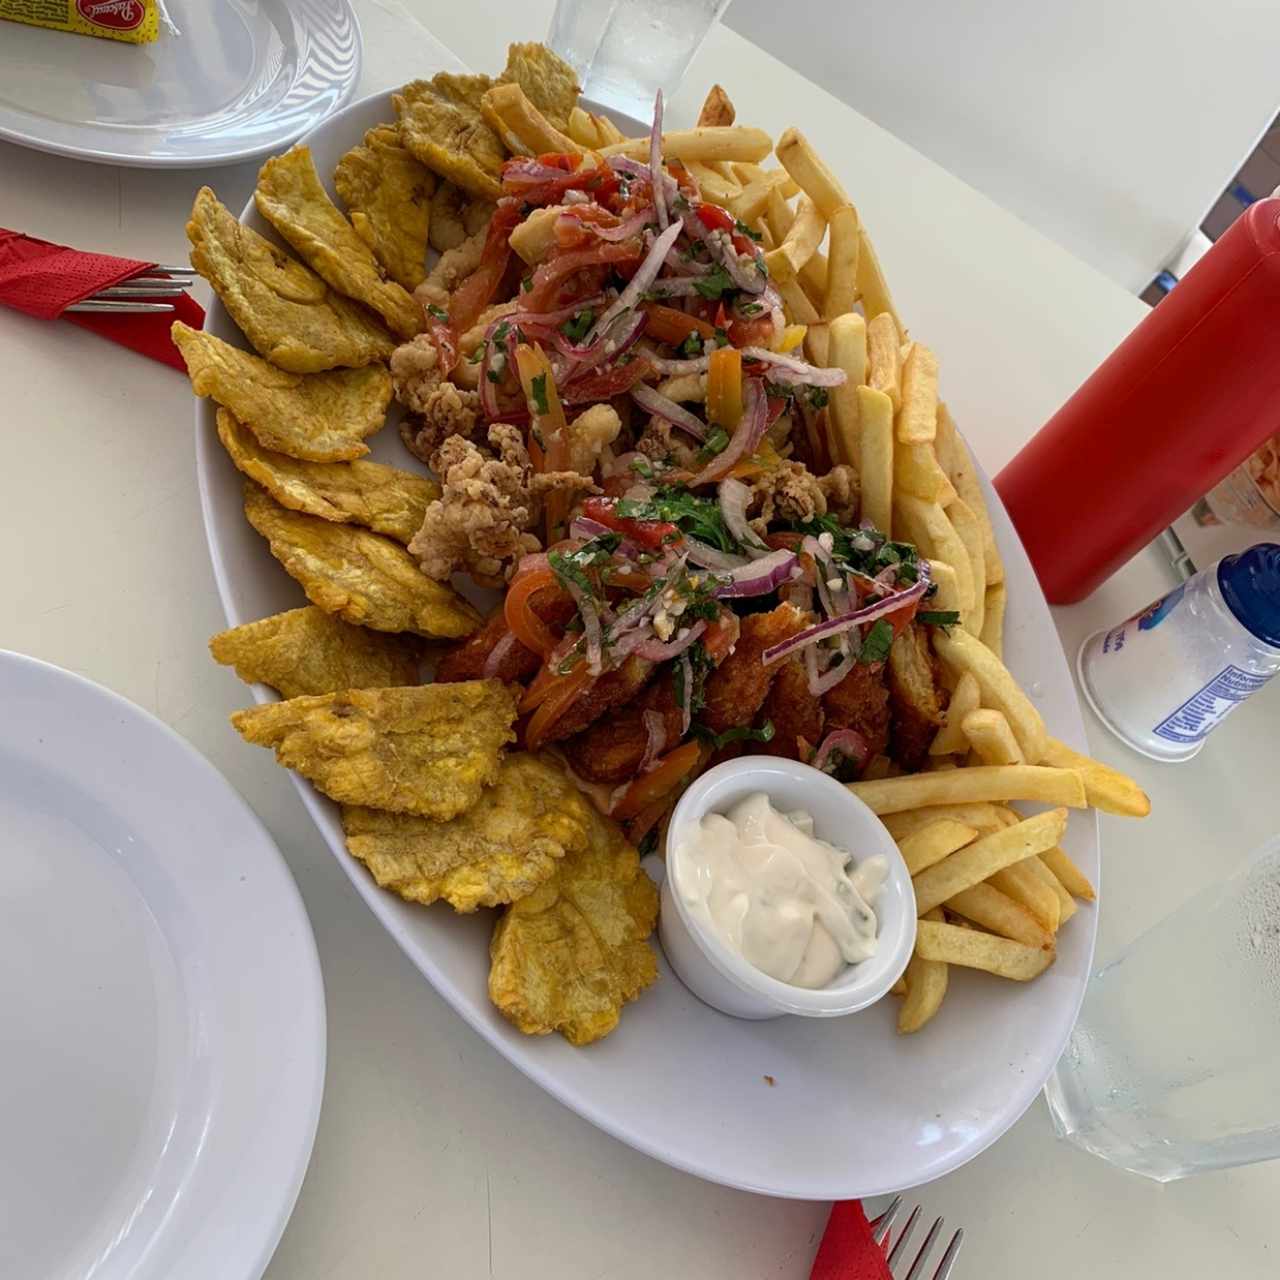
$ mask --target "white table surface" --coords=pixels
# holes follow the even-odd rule
[[[490,1049],[439,999],[360,903],[312,826],[287,779],[266,754],[243,747],[226,718],[249,700],[233,675],[208,659],[204,641],[221,626],[195,494],[190,391],[180,375],[73,328],[0,311],[0,390],[5,418],[0,484],[0,646],[30,653],[101,681],[167,720],[220,768],[267,822],[298,880],[314,925],[328,992],[329,1062],[324,1108],[309,1174],[268,1277],[274,1280],[524,1277],[564,1280],[649,1280],[649,1276],[805,1277],[827,1205],[765,1199],[703,1183],[629,1150],[551,1100]],[[987,468],[998,468],[1144,313],[1141,303],[733,33],[713,31],[669,109],[672,121],[689,121],[709,80],[724,82],[744,119],[773,131],[799,122],[845,180],[874,234],[905,321],[941,353],[944,392]],[[1280,1163],[1160,1187],[1129,1176],[1056,1141],[1041,1101],[1005,1137],[970,1165],[922,1191],[927,1208],[968,1229],[960,1277],[1270,1277],[1280,1263]],[[1094,749],[1132,771],[1151,794],[1156,812],[1145,824],[1103,817],[1105,867],[1099,956],[1105,957],[1276,829],[1275,687],[1240,709],[1192,764],[1160,767],[1126,751],[1091,723]],[[190,175],[97,167],[0,145],[0,224],[83,247],[169,261],[185,256],[184,216],[195,187],[206,178],[237,209],[253,182],[246,167]],[[413,9],[470,66],[497,69],[507,39],[541,36],[552,1],[417,3]],[[363,0],[366,93],[445,66],[447,57],[394,0]],[[1171,582],[1161,560],[1149,551],[1084,604],[1058,613],[1065,646],[1160,594]]]

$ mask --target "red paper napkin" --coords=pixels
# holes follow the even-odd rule
[[[80,251],[0,228],[0,303],[41,319],[61,318],[184,372],[185,364],[169,336],[171,324],[178,319],[197,329],[203,326],[204,310],[186,293],[168,300],[174,304],[174,312],[146,314],[114,313],[66,313],[66,308],[106,288],[151,269],[156,263]]]
[[[885,1250],[873,1240],[870,1226],[859,1200],[834,1203],[811,1270],[810,1280],[893,1280],[885,1259]]]

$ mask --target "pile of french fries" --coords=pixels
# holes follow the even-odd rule
[[[1060,846],[1071,808],[1093,807],[1118,815],[1145,816],[1150,800],[1131,779],[1049,737],[1043,718],[1002,662],[1005,573],[971,456],[938,393],[938,362],[933,351],[909,337],[898,316],[868,233],[842,186],[798,129],[787,128],[776,144],[760,129],[737,126],[729,98],[718,85],[708,95],[696,128],[663,134],[663,160],[683,164],[699,183],[703,198],[723,207],[760,236],[770,279],[783,298],[790,337],[815,365],[843,369],[847,382],[832,392],[821,431],[831,462],[852,465],[859,474],[863,518],[918,548],[939,588],[932,607],[959,613],[959,627],[931,631],[951,701],[924,773],[895,776],[888,758],[878,757],[851,790],[884,820],[912,874],[920,920],[915,952],[900,983],[899,1032],[916,1032],[938,1013],[954,965],[1021,982],[1035,978],[1054,962],[1057,932],[1095,889]],[[531,151],[571,149],[646,158],[649,138],[624,139],[608,120],[575,108],[565,138],[508,92],[500,106],[505,129]],[[684,378],[678,399],[706,394],[696,378]],[[1028,815],[1008,807],[1014,801],[1050,806]],[[772,151],[779,165],[762,167]]]

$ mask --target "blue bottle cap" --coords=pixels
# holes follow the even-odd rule
[[[1254,635],[1271,646],[1280,648],[1280,544],[1261,543],[1237,555],[1225,557],[1217,566],[1217,578],[1224,599],[1238,621]]]

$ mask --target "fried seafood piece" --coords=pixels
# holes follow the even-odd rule
[[[422,575],[404,547],[380,535],[352,525],[338,524],[279,506],[259,485],[245,482],[245,513],[250,523],[268,540],[272,554],[302,586],[312,603],[350,623],[386,632],[410,632],[427,637],[454,638],[468,635],[479,626],[479,614],[451,588]]]
[[[463,569],[482,585],[501,586],[522,556],[540,549],[540,542],[530,530],[540,515],[542,494],[561,488],[577,491],[592,491],[595,487],[589,478],[572,471],[534,473],[519,429],[509,424],[495,424],[489,428],[488,439],[497,456],[487,456],[476,445],[460,436],[449,436],[432,457],[431,466],[442,479],[442,495],[428,506],[421,527],[409,546],[426,575],[444,582],[457,570]]]
[[[606,672],[587,689],[554,723],[545,736],[546,741],[565,741],[594,723],[607,712],[630,702],[649,680],[655,664],[632,653],[616,669]]]
[[[388,634],[350,625],[312,605],[273,615],[217,634],[209,640],[210,653],[218,663],[234,666],[237,675],[247,683],[261,682],[275,688],[285,699],[357,688],[380,688],[419,684],[422,646],[415,636]]]
[[[832,515],[844,526],[852,526],[856,524],[860,508],[860,485],[857,471],[851,466],[839,463],[817,479],[824,497],[828,513]]]
[[[515,694],[498,681],[478,681],[445,685],[428,684],[402,688],[358,689],[290,699],[235,712],[230,721],[248,742],[274,749],[279,763],[307,777],[324,793],[339,802],[446,821],[476,804],[484,788],[497,779],[503,746],[514,738]]]
[[[868,747],[867,760],[884,753],[888,742],[889,728],[888,690],[884,662],[856,663],[845,679],[826,692],[822,699],[825,716],[825,730],[852,729],[861,735]]]
[[[889,756],[908,771],[917,771],[926,760],[932,742],[944,720],[946,696],[939,679],[938,667],[924,627],[911,624],[894,640],[889,653],[889,701],[890,713]]]
[[[373,309],[399,336],[408,338],[423,329],[424,313],[411,294],[395,281],[387,279],[371,248],[330,200],[316,171],[309,147],[300,143],[281,155],[272,157],[262,166],[254,196],[257,209],[316,272],[335,289]]]
[[[657,715],[662,726],[663,742],[662,751],[669,751],[680,741],[683,729],[683,714],[677,700],[673,675],[668,669],[651,682],[638,697],[612,715],[602,717],[584,731],[564,742],[562,749],[575,773],[589,781],[615,785],[635,777],[645,756],[650,739],[646,715]]]
[[[391,381],[385,367],[379,365],[311,374],[289,373],[210,334],[175,321],[170,332],[184,359],[194,393],[214,399],[252,432],[262,447],[306,461],[331,462],[358,458],[369,451],[363,440],[383,426],[391,394]]]
[[[490,677],[509,683],[524,682],[532,678],[542,664],[541,657],[521,643],[509,629],[500,606],[475,633],[458,643],[441,656],[435,668],[434,680],[443,682]],[[534,613],[544,622],[561,628],[577,611],[573,601],[564,594],[543,591],[535,594],[530,603]]]
[[[543,43],[537,42],[509,44],[507,65],[496,83],[514,83],[519,85],[529,100],[558,131],[567,132],[569,114],[577,104],[581,90],[574,69]]]
[[[485,224],[464,239],[459,245],[444,252],[432,270],[415,290],[414,296],[420,305],[434,305],[447,310],[452,292],[479,267],[487,238],[487,218]]]
[[[496,1008],[523,1033],[540,1035],[558,1031],[572,1044],[581,1046],[604,1037],[616,1027],[622,1007],[657,979],[656,955],[646,940],[653,930],[658,910],[658,891],[640,866],[638,855],[615,823],[587,805],[592,827],[587,848],[564,856],[550,881],[509,907],[496,924],[490,947],[489,995]]]
[[[332,289],[310,269],[234,218],[207,186],[197,193],[186,229],[194,268],[206,279],[254,348],[275,366],[293,373],[315,373],[341,366],[359,367],[388,359],[395,341],[371,313]]]
[[[751,484],[752,495],[749,510],[753,513],[750,523],[762,535],[771,523],[778,520],[806,521],[828,514],[833,505],[842,513],[847,513],[851,495],[855,504],[858,491],[856,472],[851,467],[840,465],[823,477],[814,476],[801,462],[786,461],[765,472]]]
[[[809,621],[808,615],[790,603],[783,603],[770,612],[749,615],[742,620],[740,635],[733,650],[707,679],[700,721],[714,733],[722,733],[730,728],[752,724],[763,704],[779,669],[778,662],[765,666],[762,661],[763,651],[802,631]]]
[[[430,465],[434,454],[451,435],[470,440],[483,423],[480,398],[476,390],[463,388],[441,377],[438,351],[428,335],[421,335],[397,348],[391,358],[391,372],[395,399],[409,411],[400,424],[402,439],[412,454]]]
[[[481,98],[494,83],[489,76],[440,73],[428,80],[413,81],[392,97],[402,138],[409,151],[423,164],[469,194],[494,202],[501,194],[500,174],[506,151],[501,140],[482,115]]]
[[[407,900],[427,904],[443,898],[459,913],[506,904],[526,897],[553,875],[562,857],[585,850],[592,830],[588,801],[552,756],[512,751],[502,759],[496,780],[484,790],[475,804],[448,822],[355,806],[344,806],[342,816],[348,850],[368,867],[378,884]]]
[[[427,505],[439,495],[439,486],[430,478],[367,460],[334,463],[302,461],[262,448],[251,433],[227,409],[219,409],[217,416],[218,436],[238,469],[265,488],[280,505],[338,523],[356,523],[407,545],[421,524]]]
[[[395,125],[381,125],[365,133],[363,142],[350,150],[341,158],[333,176],[336,191],[346,206],[353,229],[371,249],[389,276],[410,293],[426,278],[425,256],[428,244],[433,195],[438,179],[405,148]]]
[[[465,239],[485,226],[492,215],[494,207],[492,201],[471,198],[450,181],[441,180],[432,201],[429,244],[441,254],[460,245]]]
[[[773,723],[774,733],[769,742],[750,745],[753,751],[805,762],[811,758],[822,740],[824,728],[824,715],[821,700],[809,691],[807,675],[802,661],[794,658],[783,663],[777,673],[766,697],[759,719],[761,726],[767,721]]]

